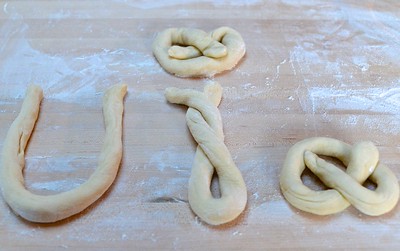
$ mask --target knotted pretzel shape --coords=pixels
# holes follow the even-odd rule
[[[122,127],[123,99],[127,90],[127,85],[117,85],[109,89],[105,94],[103,100],[103,113],[106,130],[103,147],[101,151],[97,168],[87,181],[78,187],[68,191],[53,195],[40,195],[34,194],[27,190],[24,185],[23,169],[25,164],[24,156],[26,147],[36,122],[39,113],[41,100],[43,99],[43,94],[42,90],[39,86],[33,85],[28,88],[28,90],[19,114],[12,124],[8,132],[4,143],[0,175],[0,183],[2,190],[3,197],[14,212],[27,220],[34,222],[47,223],[61,220],[78,213],[85,209],[103,195],[103,194],[112,184],[117,174],[122,156]]]
[[[183,104],[189,106],[186,115],[186,121],[191,133],[198,144],[189,181],[188,197],[191,208],[200,218],[209,224],[214,225],[219,225],[233,220],[239,216],[246,206],[247,200],[247,192],[245,183],[239,170],[236,166],[224,142],[224,137],[221,118],[218,108],[222,94],[222,89],[219,84],[215,83],[205,86],[204,93],[193,90],[170,88],[166,88],[166,97],[169,102],[177,104]],[[214,198],[210,190],[211,181],[214,173],[214,167],[218,175],[221,197],[219,198]]]
[[[153,52],[158,61],[163,68],[170,73],[182,77],[212,76],[223,71],[231,69],[238,63],[245,53],[245,44],[240,34],[234,29],[227,27],[221,27],[208,34],[200,29],[178,28],[169,28],[158,34],[153,44]]]
[[[379,162],[379,153],[376,147],[370,142],[361,142],[353,146],[332,138],[316,137],[303,140],[297,143],[289,150],[281,172],[280,181],[281,190],[286,199],[294,206],[305,211],[320,215],[326,215],[336,213],[342,211],[351,204],[365,214],[373,216],[381,215],[388,212],[394,208],[398,201],[399,197],[399,184],[393,172],[387,167]],[[323,191],[313,191],[304,185],[300,177],[306,166],[328,187],[333,188]],[[320,158],[316,154],[335,157],[343,162],[347,169],[343,171],[335,166]],[[375,191],[366,188],[361,185],[368,179],[369,179],[377,185]]]

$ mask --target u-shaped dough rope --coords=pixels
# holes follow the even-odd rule
[[[232,69],[245,54],[245,44],[240,34],[234,29],[227,27],[221,27],[208,34],[200,29],[178,28],[170,28],[165,30],[158,34],[153,44],[153,53],[162,67],[168,72],[176,75],[180,77],[189,77],[212,76],[223,71]]]
[[[207,85],[204,89],[204,93],[193,90],[170,88],[166,88],[166,97],[169,102],[179,104],[183,104],[189,106],[186,115],[187,124],[194,138],[198,144],[193,164],[189,185],[188,197],[191,208],[200,218],[209,224],[214,225],[219,225],[233,220],[239,216],[246,206],[247,200],[247,192],[245,183],[239,170],[236,166],[227,148],[224,143],[224,138],[220,114],[217,107],[221,101],[222,89],[220,85],[216,83]],[[212,178],[214,171],[214,167],[218,175],[221,194],[221,198],[214,198],[211,193],[210,188]]]
[[[379,162],[379,153],[375,146],[370,142],[361,142],[353,146],[332,138],[316,137],[303,140],[292,146],[288,153],[281,172],[280,179],[280,184],[284,197],[294,206],[304,211],[320,215],[326,215],[336,213],[342,211],[351,204],[359,210],[367,215],[376,216],[386,213],[393,209],[399,200],[399,184],[397,179],[393,172],[387,167]],[[304,185],[301,179],[301,175],[306,166],[315,174],[319,177],[322,182],[331,189],[323,191],[313,191]],[[333,165],[318,157],[316,154],[335,157],[342,161],[347,168],[345,172],[339,169]],[[378,185],[374,192],[361,185],[369,178]]]
[[[46,223],[58,221],[78,213],[85,209],[99,198],[112,184],[117,174],[122,156],[122,126],[123,100],[127,90],[127,85],[116,85],[109,89],[105,94],[103,101],[103,113],[106,130],[103,147],[101,151],[97,168],[87,181],[78,187],[59,194],[43,196],[34,194],[27,190],[24,185],[23,170],[25,164],[24,153],[28,141],[34,128],[39,112],[41,101],[43,97],[42,89],[38,86],[32,85],[28,89],[19,114],[9,129],[6,139],[4,143],[0,179],[3,197],[14,212],[27,220],[34,222]]]

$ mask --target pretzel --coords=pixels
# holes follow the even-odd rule
[[[36,122],[39,113],[41,100],[43,99],[43,94],[42,90],[39,86],[33,85],[28,88],[28,90],[19,114],[12,124],[8,132],[4,143],[1,168],[0,173],[0,181],[3,197],[14,212],[29,221],[44,223],[59,221],[82,211],[98,199],[110,186],[113,182],[117,174],[122,156],[122,127],[123,99],[127,90],[127,85],[118,85],[111,88],[106,92],[103,101],[103,114],[105,123],[106,131],[103,147],[100,154],[98,166],[94,172],[87,181],[78,187],[68,191],[53,195],[40,195],[34,194],[27,190],[24,185],[23,169],[25,164],[24,152]]]
[[[236,166],[224,142],[224,137],[221,118],[217,107],[220,103],[222,92],[221,85],[214,83],[205,86],[203,93],[193,90],[170,88],[166,89],[166,97],[169,102],[177,104],[183,104],[189,106],[186,115],[187,124],[191,133],[198,144],[193,164],[191,176],[189,180],[188,197],[189,203],[193,211],[203,220],[209,224],[214,225],[224,224],[237,218],[245,208],[247,201],[247,192],[245,183],[239,170]],[[218,175],[221,194],[221,198],[214,198],[210,190],[210,186],[214,171],[214,167]]]
[[[381,215],[388,212],[394,208],[398,201],[399,197],[399,184],[397,179],[393,172],[387,167],[379,162],[379,153],[376,147],[370,142],[361,142],[353,146],[332,138],[317,137],[305,139],[297,143],[289,150],[281,172],[280,181],[280,187],[285,198],[295,207],[304,211],[320,215],[325,215],[337,213],[347,208],[350,204],[365,214],[373,216]],[[310,189],[304,185],[300,177],[306,166],[330,189],[323,191],[315,191]],[[332,164],[318,157],[316,154],[335,157],[343,162],[347,169],[343,171]],[[370,190],[361,185],[368,179],[377,184],[375,191]]]
[[[208,34],[200,29],[178,28],[169,28],[158,34],[153,44],[153,52],[160,65],[168,72],[176,75],[180,77],[187,77],[212,76],[223,71],[231,69],[235,66],[245,53],[245,44],[240,34],[232,28],[226,27],[221,27]]]

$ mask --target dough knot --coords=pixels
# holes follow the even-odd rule
[[[245,54],[245,47],[244,42],[240,34],[232,28],[226,27],[222,27],[208,33],[199,29],[181,28],[173,28],[167,29],[158,34],[153,44],[153,52],[158,61],[165,70],[171,73],[181,77],[211,76],[222,71],[232,69]]]
[[[246,206],[247,200],[247,192],[245,184],[241,174],[239,170],[236,166],[224,142],[221,117],[217,107],[220,103],[222,92],[221,86],[216,83],[207,85],[204,89],[204,93],[193,90],[173,88],[167,88],[166,93],[166,97],[169,102],[179,104],[183,104],[189,106],[186,115],[186,121],[192,135],[198,144],[190,178],[188,195],[189,203],[192,209],[201,219],[210,224],[215,225],[226,223],[233,220],[239,216]],[[211,181],[215,170],[218,175],[221,196],[217,198],[213,196],[210,190]]]
[[[321,215],[325,215],[339,212],[352,205],[365,214],[373,216],[381,215],[388,212],[394,208],[398,201],[399,197],[399,184],[393,172],[387,167],[379,162],[379,152],[372,142],[361,142],[352,146],[338,140],[329,138],[317,137],[303,140],[294,145],[288,152],[282,171],[280,179],[281,190],[286,199],[294,206],[305,211]],[[313,191],[304,185],[300,177],[306,166],[309,169],[330,189],[323,191]],[[320,157],[318,155],[330,156],[339,159],[347,168],[343,171],[335,165]],[[371,190],[362,185],[368,179],[376,184],[376,190]]]

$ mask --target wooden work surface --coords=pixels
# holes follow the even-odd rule
[[[0,149],[8,129],[18,113],[27,85],[32,82],[41,85],[45,95],[37,124],[26,153],[25,179],[27,188],[38,194],[54,194],[77,187],[87,179],[96,167],[104,133],[102,113],[102,95],[110,85],[123,82],[129,86],[125,102],[124,131],[124,155],[118,176],[110,190],[98,201],[78,215],[54,224],[32,224],[14,215],[4,201],[0,198],[0,250],[54,250],[58,249],[123,250],[175,249],[180,250],[242,250],[284,248],[320,249],[387,248],[400,248],[400,206],[380,217],[367,217],[352,207],[335,215],[322,217],[305,213],[289,205],[281,194],[278,181],[280,170],[288,150],[295,142],[313,136],[328,136],[352,143],[363,140],[371,140],[379,147],[381,160],[400,177],[400,61],[400,1],[330,1],[256,0],[203,2],[178,0],[166,1],[0,1]],[[224,126],[226,144],[243,176],[248,188],[248,204],[244,213],[232,223],[218,227],[210,227],[193,214],[187,202],[187,186],[196,145],[185,124],[186,107],[168,104],[164,97],[164,88],[171,86],[201,90],[210,79],[183,79],[165,73],[152,55],[151,45],[156,33],[168,27],[195,27],[209,31],[221,26],[229,26],[241,32],[246,44],[247,54],[234,69],[214,77],[224,88],[220,110]],[[322,187],[309,172],[303,178],[306,184],[316,189]]]

